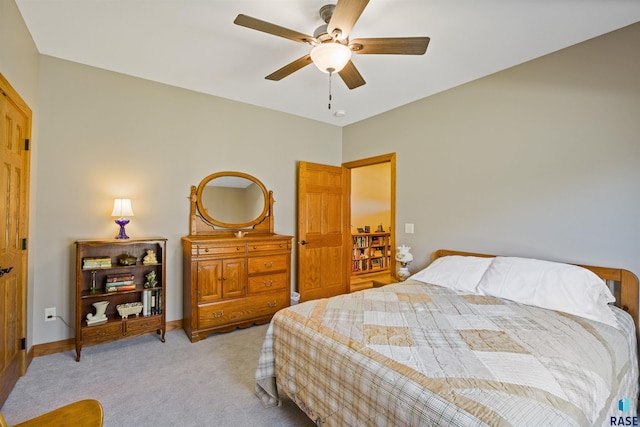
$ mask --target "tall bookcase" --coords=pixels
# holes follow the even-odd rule
[[[76,295],[76,361],[80,361],[80,355],[83,345],[104,343],[154,332],[160,335],[160,340],[164,343],[166,330],[165,303],[166,254],[166,238],[132,238],[123,240],[111,239],[81,240],[76,241],[75,285]],[[142,302],[145,310],[137,314],[120,315],[117,305]],[[106,320],[96,316],[98,309],[94,304],[100,302],[108,302],[105,312]],[[155,254],[155,262],[144,261],[150,250]],[[117,286],[111,281],[120,280],[127,283],[117,290]],[[148,279],[147,274],[155,272],[155,282]],[[109,280],[110,288],[106,286]],[[90,314],[91,320],[86,318]]]
[[[391,237],[389,232],[380,232],[378,233],[361,233],[352,235],[352,260],[351,275],[357,275],[385,271],[389,271],[390,267],[391,247]]]

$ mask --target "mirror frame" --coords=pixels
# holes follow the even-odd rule
[[[200,216],[209,223],[216,226],[228,229],[233,229],[253,227],[263,222],[267,216],[270,210],[270,196],[268,191],[261,181],[251,175],[245,173],[232,171],[224,171],[214,173],[204,178],[197,187],[196,200],[197,209]],[[209,215],[207,211],[203,209],[202,196],[204,190],[208,183],[217,178],[230,176],[248,179],[257,185],[261,190],[263,197],[263,208],[261,213],[253,220],[243,223],[227,223],[219,221]]]

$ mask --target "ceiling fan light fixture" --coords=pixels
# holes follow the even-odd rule
[[[338,43],[323,43],[316,46],[311,50],[310,55],[312,60],[319,70],[326,73],[340,72],[351,59],[351,50],[345,45]]]

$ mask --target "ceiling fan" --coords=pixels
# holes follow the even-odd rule
[[[313,46],[310,53],[288,64],[264,78],[271,80],[278,81],[313,62],[321,71],[331,74],[336,71],[349,89],[354,89],[366,83],[351,60],[351,54],[382,54],[421,55],[425,53],[430,40],[430,37],[374,38],[364,38],[349,40],[349,34],[370,0],[338,0],[336,5],[330,4],[323,6],[318,13],[325,24],[316,29],[313,36],[308,35],[242,14],[238,15],[234,21],[235,24]]]

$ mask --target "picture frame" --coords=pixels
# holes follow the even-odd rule
[[[358,233],[365,233],[365,230],[362,228],[358,227],[357,229]]]
[[[364,232],[366,233],[370,233],[370,226],[365,226],[364,228]]]

